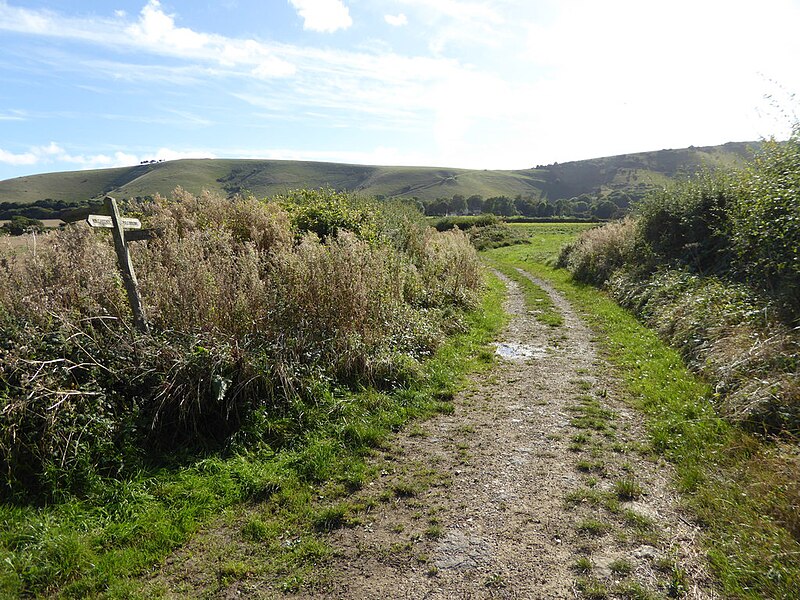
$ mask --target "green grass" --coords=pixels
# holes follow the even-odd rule
[[[641,497],[644,493],[640,484],[631,478],[624,478],[616,481],[614,484],[614,491],[616,495],[620,500],[625,501],[635,500]]]
[[[593,564],[590,558],[586,556],[580,556],[575,562],[572,569],[579,573],[583,574],[587,574],[591,572],[593,568]]]
[[[577,523],[576,529],[579,533],[590,536],[599,536],[605,533],[611,529],[611,525],[608,523],[592,517],[584,519]]]
[[[613,561],[609,564],[609,567],[612,572],[618,575],[626,575],[632,572],[633,566],[630,561],[621,558]]]
[[[629,402],[644,415],[649,435],[650,448],[674,463],[676,484],[705,531],[703,541],[712,570],[724,595],[739,598],[800,598],[800,543],[775,515],[785,492],[773,470],[772,447],[720,418],[712,403],[713,393],[709,385],[689,372],[676,351],[665,346],[656,335],[597,289],[573,282],[565,271],[556,270],[545,264],[557,254],[559,243],[569,241],[569,234],[548,236],[538,247],[510,247],[486,252],[492,260],[522,267],[536,276],[547,280],[563,293],[584,316],[596,332],[604,352],[623,380]],[[679,593],[684,584],[682,573],[673,576],[669,593]],[[754,493],[756,484],[764,493]]]
[[[605,584],[597,579],[590,577],[581,577],[576,582],[578,590],[589,600],[603,600],[608,597],[609,592]]]
[[[536,311],[535,317],[542,323],[557,327],[563,323],[563,319],[547,293],[517,269],[522,269],[530,273],[526,268],[530,260],[536,260],[546,263],[555,260],[561,246],[576,238],[579,233],[597,225],[584,223],[539,223],[535,224],[510,224],[511,227],[527,234],[527,244],[488,251],[483,254],[489,264],[517,283],[523,290],[527,310]]]
[[[505,263],[497,262],[488,263],[519,285],[522,290],[527,310],[533,313],[537,321],[552,327],[557,327],[563,325],[563,318],[549,296],[544,290],[515,268]]]
[[[511,227],[525,232],[528,236],[528,244],[523,248],[508,248],[502,251],[488,252],[486,255],[502,257],[503,262],[515,262],[522,266],[532,261],[547,264],[555,260],[562,246],[574,240],[581,232],[598,226],[597,224],[585,223],[538,223],[534,224],[512,223]]]
[[[425,365],[423,379],[390,394],[369,390],[359,393],[339,392],[325,396],[337,409],[316,411],[318,420],[299,443],[278,452],[268,451],[225,457],[208,457],[180,470],[165,469],[144,473],[129,481],[109,481],[95,496],[40,507],[1,505],[0,514],[0,597],[51,596],[70,598],[99,597],[129,597],[140,585],[135,580],[218,515],[233,515],[244,501],[267,501],[271,514],[248,519],[241,529],[243,538],[275,549],[256,568],[232,560],[221,567],[220,578],[238,578],[254,570],[283,572],[289,590],[300,586],[310,565],[327,551],[323,542],[314,535],[345,524],[361,508],[342,502],[319,508],[314,500],[325,485],[344,494],[363,485],[370,476],[365,462],[368,449],[379,444],[409,420],[452,410],[452,397],[466,372],[489,365],[478,356],[507,319],[502,310],[503,284],[491,277],[482,307],[467,316],[468,332],[450,338]],[[274,541],[285,530],[306,532],[299,546],[286,549]],[[354,433],[353,427],[359,427],[364,435]]]

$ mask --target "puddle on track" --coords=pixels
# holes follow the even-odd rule
[[[496,343],[496,354],[507,360],[524,360],[532,358],[541,358],[545,357],[547,353],[547,349],[542,347],[510,342],[504,343]]]

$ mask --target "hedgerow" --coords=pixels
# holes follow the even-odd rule
[[[766,141],[755,160],[737,172],[704,174],[648,196],[636,205],[633,219],[587,232],[561,253],[559,264],[568,268],[578,280],[606,287],[616,299],[656,327],[695,367],[715,382],[722,412],[759,430],[800,432],[800,222],[800,128],[796,127],[788,142]]]
[[[87,495],[103,478],[127,476],[143,466],[211,450],[224,452],[243,427],[249,440],[275,447],[291,442],[291,432],[299,430],[320,386],[390,386],[413,377],[421,362],[459,322],[461,312],[474,304],[480,283],[477,256],[465,235],[457,230],[440,234],[425,226],[418,216],[399,207],[382,208],[329,190],[295,192],[268,202],[245,197],[230,201],[207,193],[197,197],[177,189],[173,195],[132,207],[158,235],[150,241],[130,243],[150,332],[145,334],[134,330],[108,233],[74,225],[49,235],[36,254],[18,253],[0,257],[0,495],[5,499],[47,501],[68,495]]]

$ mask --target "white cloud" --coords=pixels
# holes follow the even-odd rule
[[[390,25],[397,27],[404,26],[408,24],[408,20],[405,14],[401,13],[397,15],[386,14],[384,18],[386,22]]]
[[[295,66],[278,56],[275,48],[256,40],[232,38],[216,34],[197,32],[188,28],[175,26],[175,17],[164,12],[158,0],[149,0],[140,13],[138,20],[131,22],[117,12],[115,19],[65,17],[51,11],[12,7],[0,1],[0,30],[84,41],[119,50],[125,48],[159,56],[167,56],[219,65],[226,68],[220,74],[248,75],[255,72],[259,78],[272,77],[285,77],[294,74]]]
[[[17,154],[4,150],[0,147],[0,163],[16,166],[33,165],[37,163],[39,159],[34,153],[29,152]]]
[[[488,21],[501,24],[504,20],[498,9],[497,2],[485,1],[479,2],[459,0],[399,0],[403,4],[420,7],[427,12],[444,16],[450,18],[461,20],[477,20]]]
[[[180,57],[193,58],[216,62],[223,66],[232,67],[245,66],[260,78],[289,76],[295,72],[294,66],[288,62],[277,57],[267,45],[252,39],[238,39],[212,34],[200,33],[185,27],[176,27],[174,17],[163,12],[158,0],[149,0],[148,4],[142,9],[139,20],[126,28],[126,32],[131,40],[139,46],[155,53],[170,54]]]
[[[461,47],[472,48],[479,46],[497,47],[510,38],[510,25],[504,15],[526,12],[527,8],[520,6],[504,11],[504,5],[514,0],[480,0],[476,1],[454,0],[397,0],[415,12],[415,22],[425,23],[428,29],[426,36],[429,41],[429,47],[435,54],[441,54],[454,43]]]
[[[353,22],[348,9],[341,0],[289,0],[291,4],[297,11],[304,21],[304,29],[319,32],[334,32],[340,29],[345,29],[351,26]]]
[[[126,33],[149,47],[160,46],[171,49],[179,53],[192,53],[210,45],[211,40],[208,35],[195,32],[190,29],[175,26],[174,17],[163,12],[158,0],[149,0],[148,4],[142,9],[139,21],[127,28]]]
[[[430,41],[430,52],[416,45],[417,55],[391,53],[388,46],[361,39],[356,51],[292,44],[233,38],[186,28],[157,1],[148,1],[140,13],[106,19],[65,17],[48,11],[13,8],[0,0],[0,29],[82,41],[96,45],[94,59],[76,57],[74,64],[52,62],[64,71],[125,83],[135,90],[153,82],[166,92],[185,92],[187,116],[169,120],[207,124],[268,128],[291,121],[304,144],[323,144],[326,129],[356,127],[364,136],[340,136],[342,147],[333,152],[294,149],[297,156],[351,159],[360,162],[406,162],[408,152],[361,151],[360,141],[376,130],[387,131],[383,139],[418,138],[415,163],[494,168],[507,168],[670,146],[701,145],[768,135],[775,129],[758,129],[756,112],[773,79],[790,90],[800,90],[800,72],[796,67],[800,41],[794,30],[800,19],[798,0],[764,0],[757,5],[741,0],[675,0],[669,4],[624,0],[539,0],[391,0],[373,9],[378,23],[414,22],[413,36]],[[332,31],[353,23],[345,3],[290,0],[310,29]],[[0,155],[0,162],[54,161],[57,154],[11,147]],[[62,152],[69,164],[115,164],[126,159],[113,153],[86,155]],[[168,110],[170,93],[165,93],[158,108],[137,118],[158,122]],[[133,53],[179,60],[133,60]],[[131,52],[126,61],[103,48],[121,49]],[[292,75],[267,86],[262,79]],[[14,117],[15,112],[0,113],[0,122]],[[190,94],[200,85],[204,94]],[[235,76],[237,81],[213,81]]]
[[[71,153],[55,142],[51,142],[47,145],[31,147],[27,152],[17,154],[0,149],[0,162],[14,166],[51,165],[59,165],[66,168],[89,169],[119,167],[136,165],[145,160],[173,160],[189,158],[217,158],[213,152],[201,150],[175,150],[165,147],[159,148],[156,152],[139,155],[118,151],[111,153],[83,154],[75,154]]]
[[[774,124],[756,116],[757,109],[765,103],[764,96],[773,88],[767,81],[772,78],[791,89],[800,89],[795,57],[800,56],[800,40],[793,31],[800,20],[800,5],[787,0],[767,0],[757,5],[739,1],[710,0],[698,3],[692,0],[675,0],[668,4],[621,0],[609,4],[582,0],[571,3],[568,10],[561,11],[551,23],[529,25],[527,36],[527,56],[534,71],[549,73],[536,82],[532,105],[536,113],[558,115],[563,126],[558,134],[544,123],[537,125],[552,141],[555,156],[575,156],[575,147],[580,147],[584,156],[670,147],[712,144],[733,140],[752,139],[775,132]],[[746,39],[746,44],[731,42]]]
[[[0,121],[23,121],[27,119],[25,111],[16,110],[12,110],[4,114],[0,113]]]

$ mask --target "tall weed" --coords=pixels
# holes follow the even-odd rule
[[[145,310],[152,333],[141,334],[129,327],[130,316],[108,232],[74,226],[53,234],[52,243],[37,253],[0,257],[0,495],[18,498],[51,498],[63,493],[88,493],[97,477],[124,475],[143,463],[198,450],[222,447],[254,413],[268,411],[276,421],[314,413],[295,406],[310,401],[326,386],[391,385],[415,376],[420,359],[429,354],[477,296],[480,279],[476,253],[462,232],[436,233],[410,213],[396,208],[384,215],[355,198],[328,190],[296,192],[272,202],[240,197],[232,202],[207,193],[197,197],[177,189],[172,197],[133,207],[158,234],[154,240],[131,243]],[[271,432],[260,432],[274,443],[281,443]]]
[[[620,222],[613,222],[604,226],[587,230],[574,242],[563,247],[558,257],[557,266],[561,268],[568,268],[578,280],[599,285],[604,284],[616,270],[631,263],[637,255],[641,256],[644,249],[637,239],[636,222],[631,219],[626,219]]]

